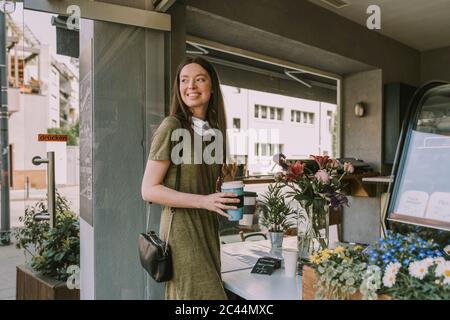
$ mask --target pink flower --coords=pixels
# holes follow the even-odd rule
[[[333,168],[331,169],[336,169],[341,167],[341,163],[337,160],[333,159],[330,159],[328,162],[328,167]]]
[[[349,162],[345,162],[344,165],[344,171],[349,173],[353,173],[354,172],[354,168],[352,164]]]
[[[303,177],[305,165],[300,162],[301,161],[296,161],[295,164],[291,165],[290,164],[288,168],[287,181],[297,180],[296,179]]]
[[[314,158],[314,159],[317,163],[318,164],[320,169],[324,169],[331,160],[329,157],[330,156],[315,156],[311,155],[310,157]]]
[[[316,179],[320,182],[324,184],[328,184],[330,180],[330,177],[328,173],[324,170],[319,170],[315,175]]]

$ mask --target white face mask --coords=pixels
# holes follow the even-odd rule
[[[202,136],[208,135],[215,136],[215,132],[214,131],[209,125],[208,121],[205,121],[196,117],[192,116],[192,127],[195,132],[201,136]]]

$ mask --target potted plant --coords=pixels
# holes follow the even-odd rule
[[[279,183],[272,183],[274,184],[269,184],[267,192],[262,196],[262,200],[259,203],[261,210],[261,224],[268,229],[271,242],[272,248],[281,248],[284,234],[284,232],[296,225],[295,216],[294,212],[286,202],[282,190],[283,185]]]
[[[42,219],[47,211],[46,202],[40,201],[33,206],[26,208],[24,216],[18,219],[24,224],[24,228],[20,228],[13,234],[17,241],[16,248],[23,249],[26,259],[26,265],[17,266],[17,279],[16,296],[17,300],[26,299],[79,299],[79,283],[78,278],[80,255],[79,217],[70,210],[67,200],[57,192],[56,203],[56,222],[54,227],[50,228],[49,219]]]

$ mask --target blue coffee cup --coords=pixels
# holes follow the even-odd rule
[[[244,185],[242,181],[231,181],[227,182],[223,182],[221,189],[222,192],[227,193],[236,193],[240,201],[239,203],[227,203],[228,206],[234,206],[238,208],[235,210],[226,210],[227,214],[231,215],[230,216],[229,221],[238,221],[242,219],[243,218],[244,204]]]

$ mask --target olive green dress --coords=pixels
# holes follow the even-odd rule
[[[173,219],[169,242],[171,247],[173,263],[173,279],[166,283],[165,295],[166,299],[186,300],[203,299],[212,299],[216,300],[227,299],[221,277],[219,226],[217,214],[203,209],[191,209],[177,208]],[[179,142],[171,142],[171,135],[173,130],[181,127],[180,121],[172,115],[165,118],[153,136],[149,157],[150,160],[170,160],[171,148]],[[193,164],[181,164],[180,183],[180,191],[186,193],[201,194],[199,165]],[[215,186],[219,171],[219,165],[204,165],[207,178],[204,182],[204,194],[210,194],[215,192]],[[170,218],[170,208],[164,207],[161,219],[160,233],[161,239],[166,239]],[[172,162],[162,183],[166,186],[175,190],[176,167]]]

